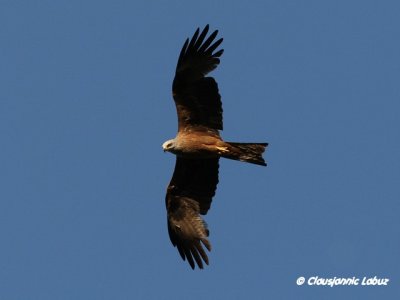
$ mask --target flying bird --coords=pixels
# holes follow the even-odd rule
[[[209,231],[205,222],[200,215],[207,214],[217,187],[218,181],[219,158],[221,157],[266,166],[262,154],[269,143],[243,143],[225,142],[218,132],[223,129],[221,98],[215,78],[205,76],[219,65],[223,49],[216,51],[222,42],[222,38],[215,41],[218,31],[216,30],[206,38],[209,28],[208,24],[200,33],[199,27],[191,39],[186,40],[180,53],[172,86],[172,92],[176,107],[178,119],[178,131],[175,138],[167,141],[162,145],[163,149],[176,155],[176,162],[174,172],[166,192],[166,204],[169,236],[172,243],[178,250],[183,260],[187,260],[193,270],[196,263],[199,268],[203,269],[203,263],[210,264],[204,247],[211,252],[211,245],[208,239]]]

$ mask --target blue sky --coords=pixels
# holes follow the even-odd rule
[[[269,299],[393,299],[400,294],[400,134],[400,5],[398,1],[349,1],[0,1],[0,78],[2,85],[0,92],[0,299],[189,299]],[[218,191],[206,219],[211,231],[210,267],[193,271],[181,259],[168,239],[164,201],[165,190],[172,174],[175,158],[160,149],[164,141],[175,136],[177,125],[171,93],[171,84],[179,52],[185,39],[208,22],[212,29],[219,29],[225,51],[218,69],[211,74],[218,80],[224,108],[224,138],[231,141],[271,143],[266,154],[267,168],[226,160],[221,161]],[[345,286],[337,287],[296,285],[296,278],[301,277],[378,277],[391,279],[387,287]]]

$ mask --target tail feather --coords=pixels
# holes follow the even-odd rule
[[[267,165],[262,155],[269,143],[243,143],[227,142],[228,146],[228,151],[221,156],[226,158],[255,164],[265,166]]]

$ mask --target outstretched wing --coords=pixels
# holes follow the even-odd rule
[[[174,173],[170,183],[167,189],[166,202],[168,225],[168,230],[171,242],[178,250],[183,260],[187,259],[193,270],[195,267],[195,260],[199,268],[203,269],[203,260],[208,266],[208,256],[203,248],[202,244],[211,252],[211,245],[207,238],[209,234],[205,221],[201,218],[200,214],[205,215],[209,209],[218,183],[218,178],[219,158],[203,159],[189,159],[177,157]]]
[[[187,39],[180,53],[177,65],[175,77],[173,83],[173,95],[177,110],[179,131],[185,130],[188,127],[202,127],[208,129],[223,130],[221,97],[218,91],[218,86],[213,77],[205,77],[209,72],[215,69],[220,62],[219,58],[222,54],[224,50],[222,49],[214,53],[218,46],[222,43],[223,39],[221,38],[214,42],[218,32],[216,29],[207,39],[205,39],[209,29],[208,24],[199,35],[199,27],[196,31],[190,41]]]

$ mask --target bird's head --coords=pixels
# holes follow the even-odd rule
[[[172,140],[169,140],[163,143],[162,147],[165,153],[167,151],[171,153],[174,148],[175,144],[175,140],[174,139],[170,139]]]

